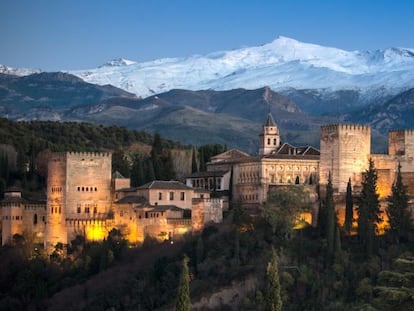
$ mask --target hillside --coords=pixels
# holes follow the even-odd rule
[[[27,120],[62,120],[62,114],[68,109],[76,106],[97,103],[103,100],[116,97],[129,98],[136,98],[136,96],[110,85],[100,86],[88,83],[72,75],[60,72],[55,72],[49,73],[43,72],[20,77],[6,74],[0,74],[0,114],[12,119]]]
[[[319,125],[333,122],[337,119],[320,116],[315,117],[302,112],[292,100],[266,87],[255,90],[238,89],[227,91],[204,91],[174,90],[142,99],[111,86],[99,86],[86,83],[72,75],[60,73],[42,73],[21,77],[6,75],[0,75],[0,114],[12,120],[45,120],[85,122],[110,126],[115,125],[152,133],[158,132],[164,137],[187,144],[199,145],[219,143],[232,148],[238,148],[253,153],[257,152],[258,145],[257,136],[264,118],[269,111],[273,113],[282,131],[282,139],[294,144],[311,144],[318,147]]]
[[[414,129],[414,88],[409,90],[397,95],[394,97],[383,103],[374,103],[363,109],[358,110],[351,114],[347,115],[346,119],[353,122],[357,122],[369,124],[380,132],[386,134],[389,129]]]

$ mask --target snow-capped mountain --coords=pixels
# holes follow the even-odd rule
[[[15,68],[3,65],[0,64],[0,73],[2,74],[6,74],[20,76],[25,76],[30,75],[36,73],[40,73],[41,71],[40,69],[36,69],[20,68]]]
[[[356,90],[364,96],[375,97],[376,93],[394,94],[414,86],[414,49],[398,48],[369,51],[347,51],[335,48],[300,42],[286,37],[280,37],[272,42],[261,46],[241,48],[236,50],[216,52],[205,55],[196,55],[184,58],[166,58],[140,63],[121,59],[115,60],[95,69],[69,72],[89,82],[102,85],[110,84],[136,94],[141,97],[145,97],[178,88],[192,90],[212,89],[217,90],[228,90],[238,88],[255,89],[266,86],[278,91],[292,89],[317,89],[329,92],[339,90]]]

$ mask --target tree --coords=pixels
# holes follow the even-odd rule
[[[191,169],[192,173],[195,173],[199,171],[197,163],[196,152],[196,150],[193,146],[192,151],[192,167]]]
[[[154,169],[153,164],[150,158],[146,158],[144,161],[144,170],[145,182],[150,182],[156,179]]]
[[[346,200],[345,206],[346,204],[345,211],[345,221],[344,225],[346,234],[350,235],[352,227],[353,219],[353,202],[352,193],[351,180],[350,177],[347,185]]]
[[[411,217],[410,213],[408,209],[408,205],[409,195],[408,197],[406,186],[403,184],[401,172],[401,166],[399,162],[398,166],[397,177],[395,181],[392,186],[392,194],[388,198],[388,205],[386,209],[386,212],[388,216],[390,228],[389,229],[389,234],[398,242],[403,238],[407,238],[411,228]]]
[[[274,234],[278,231],[278,235],[284,237],[288,237],[296,220],[299,213],[308,209],[308,194],[302,186],[293,185],[280,188],[278,188],[269,193],[267,201],[262,212],[262,216],[266,222],[270,225]]]
[[[139,155],[136,155],[134,158],[131,170],[131,185],[134,187],[143,185],[145,183],[145,179],[143,161]]]
[[[373,251],[373,246],[377,225],[381,221],[380,214],[379,196],[377,192],[377,173],[372,159],[369,159],[369,165],[368,170],[366,170],[363,177],[361,194],[360,196],[358,210],[358,235],[361,242],[365,249],[367,255],[371,255]]]
[[[204,154],[204,149],[200,148],[199,155],[200,153],[200,160],[199,171],[201,172],[205,172],[206,170],[206,162]]]
[[[162,176],[164,180],[174,180],[176,177],[173,160],[171,153],[171,151],[168,151],[166,155],[166,156],[163,157],[163,176]]]
[[[326,218],[326,234],[328,253],[328,258],[331,259],[333,258],[335,238],[336,216],[335,212],[335,208],[333,198],[333,190],[331,176],[329,172],[328,183],[326,189],[326,196],[324,206],[325,204]]]
[[[266,282],[265,305],[265,311],[280,311],[282,307],[282,301],[280,292],[281,288],[279,277],[278,266],[278,261],[277,257],[276,252],[272,245],[272,251],[271,260],[268,262],[266,272]]]
[[[189,279],[188,260],[189,260],[187,256],[184,256],[184,257],[182,261],[182,268],[179,281],[179,284],[177,296],[176,306],[175,310],[178,311],[189,311],[191,306],[191,303],[189,289]]]
[[[124,152],[123,151],[118,149],[112,154],[112,170],[113,172],[117,171],[122,175],[127,178],[130,176],[130,170],[128,161]]]

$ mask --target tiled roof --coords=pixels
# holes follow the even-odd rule
[[[182,183],[177,181],[164,181],[156,180],[143,185],[137,188],[138,189],[161,189],[170,190],[168,189],[175,190],[185,190],[194,189],[190,187],[189,187]]]
[[[137,189],[137,187],[127,187],[129,188],[125,188],[117,189],[116,192],[135,192]]]
[[[193,178],[210,177],[221,177],[225,175],[228,171],[208,171],[206,172],[196,172],[187,177],[189,178]]]
[[[181,211],[185,210],[181,208],[174,205],[156,205],[151,207],[154,209],[152,210],[157,211],[168,211],[166,210],[175,211]]]
[[[112,176],[113,179],[126,179],[119,171],[115,171]]]
[[[140,196],[136,196],[132,195],[131,196],[127,196],[115,202],[116,203],[122,204],[123,203],[131,203],[146,204],[147,202],[147,201],[144,197]]]

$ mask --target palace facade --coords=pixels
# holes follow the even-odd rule
[[[83,235],[88,241],[102,241],[112,229],[119,229],[131,243],[141,244],[148,235],[161,241],[176,238],[188,232],[201,230],[208,222],[222,222],[222,200],[210,198],[209,191],[200,191],[176,181],[154,181],[140,187],[130,187],[130,180],[122,177],[119,173],[111,174],[112,155],[108,153],[65,152],[52,154],[48,162],[47,197],[46,202],[29,202],[22,198],[20,190],[12,188],[6,191],[4,200],[0,202],[1,216],[2,245],[11,243],[16,234],[25,235],[38,243],[43,243],[47,251],[51,251],[57,243],[68,244],[78,235]]]
[[[269,190],[276,187],[299,184],[304,186],[305,190],[309,192],[311,199],[315,204],[318,199],[317,184],[322,196],[330,173],[335,196],[338,201],[337,207],[339,219],[343,221],[343,213],[344,207],[341,203],[341,198],[345,198],[347,184],[350,179],[354,194],[358,194],[360,190],[364,172],[368,169],[369,159],[373,160],[378,176],[378,191],[381,199],[385,200],[391,193],[391,188],[396,176],[399,163],[401,167],[402,177],[410,195],[414,195],[414,130],[408,130],[390,131],[388,140],[389,144],[388,154],[371,154],[371,130],[369,126],[354,124],[338,124],[321,126],[320,134],[320,150],[310,146],[295,147],[287,143],[281,143],[279,129],[270,112],[262,127],[259,137],[259,151],[257,155],[252,155],[233,149],[213,157],[207,167],[208,172],[204,174],[205,181],[214,176],[223,176],[228,173],[232,182],[221,187],[232,192],[232,200],[240,202],[247,207],[262,206],[266,201]],[[188,185],[197,186],[198,175],[192,175],[187,180]]]

